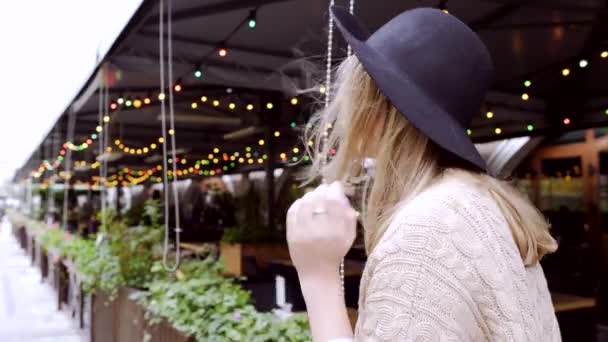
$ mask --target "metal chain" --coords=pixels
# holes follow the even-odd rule
[[[326,72],[325,79],[325,109],[329,107],[331,97],[332,77],[333,40],[334,24],[333,16],[331,14],[331,7],[335,5],[335,0],[330,0],[328,13],[329,15],[328,26]],[[339,275],[342,294],[346,293],[345,292],[344,260],[342,259],[339,266]],[[322,140],[322,149],[326,149],[328,131],[329,127],[325,127],[326,131]],[[354,0],[350,0],[349,10],[352,15],[354,8]],[[327,162],[328,156],[324,156],[322,161],[324,167]],[[350,46],[348,48],[348,55],[351,55]]]
[[[355,0],[350,0],[349,3],[349,12],[352,16],[354,13]],[[351,56],[352,54],[352,49],[350,45],[348,45],[347,50],[347,56]]]

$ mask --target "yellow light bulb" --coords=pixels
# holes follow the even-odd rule
[[[144,153],[148,153],[149,151],[148,147],[144,147],[143,150]]]
[[[266,108],[270,110],[271,108],[272,110],[274,106],[273,104],[269,102],[269,103],[266,104]]]
[[[319,90],[320,92],[320,93],[324,94],[326,92],[326,88],[327,87],[323,86],[322,87],[321,86]]]
[[[252,111],[254,108],[255,107],[251,104],[248,104],[246,107],[246,108],[248,111]]]
[[[236,107],[235,103],[230,103],[229,105],[229,109],[234,110]]]
[[[108,116],[104,116],[103,119],[104,122],[107,123],[110,121],[110,117]]]
[[[249,159],[248,162],[249,164],[253,164],[254,162],[254,160],[253,159]]]
[[[295,153],[299,153],[299,148],[295,147],[293,149],[294,154]]]
[[[136,152],[137,154],[141,154],[142,152],[142,150],[141,149],[137,149]]]
[[[164,143],[164,138],[163,137],[159,137],[158,140],[159,143]]]
[[[158,96],[158,99],[161,101],[163,101],[165,98],[166,97],[164,93],[160,93]]]
[[[122,142],[118,139],[116,140],[115,141],[115,145],[120,145],[121,143]]]
[[[570,74],[570,70],[568,68],[564,68],[562,71],[562,75],[564,76],[568,76]]]
[[[523,93],[521,97],[523,99],[521,100],[527,101],[529,99],[529,95],[527,93]]]
[[[602,57],[600,58],[608,58],[608,51],[603,51],[600,56]]]
[[[209,158],[210,160],[214,158],[214,155],[213,154],[209,154],[208,156],[208,160]]]
[[[281,159],[286,159],[286,153],[281,153],[280,155]]]
[[[293,105],[297,105],[299,101],[298,100],[296,97],[293,97],[290,101],[291,104]]]
[[[486,113],[486,117],[489,119],[492,119],[494,115],[495,114],[491,111],[489,111]]]
[[[168,134],[170,135],[174,135],[175,131],[173,129],[169,129]]]
[[[213,152],[217,154],[218,153],[220,152],[219,147],[218,149],[217,147],[213,149]]]
[[[96,129],[97,132],[102,132],[102,130],[103,130],[101,126],[97,126]]]
[[[213,163],[216,164],[220,161],[216,158],[214,160],[213,158]]]
[[[202,102],[207,102],[208,100],[209,99],[205,96],[202,96],[201,99]]]
[[[245,159],[244,161],[244,157],[243,159],[242,157],[238,159],[239,163],[244,163]]]
[[[181,164],[186,164],[187,162],[187,161],[185,158],[181,160]]]
[[[151,150],[152,149],[156,149],[157,145],[153,143],[150,145]]]
[[[262,140],[258,140],[260,141],[258,142],[260,146],[263,146],[265,143],[263,139],[260,139]]]
[[[279,131],[275,131],[274,134],[275,137],[280,137],[280,132]]]
[[[213,106],[218,107],[220,104],[221,103],[217,100],[214,100],[213,102]]]
[[[194,109],[195,109],[199,106],[198,105],[196,102],[192,102],[191,104],[191,108]]]
[[[259,158],[258,161],[259,164],[262,164],[263,163],[263,159],[261,158]]]
[[[495,134],[499,135],[500,134],[502,133],[502,129],[498,127],[495,129]]]

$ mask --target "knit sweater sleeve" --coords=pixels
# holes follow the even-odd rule
[[[359,315],[355,336],[355,341],[472,341],[483,340],[484,333],[470,288],[467,284],[467,279],[471,280],[473,267],[464,255],[474,253],[471,248],[476,244],[457,243],[460,251],[455,248],[455,240],[466,239],[458,229],[458,218],[444,209],[439,212],[424,210],[428,215],[414,215],[415,217],[398,222],[378,246],[368,260],[368,269],[362,280]]]

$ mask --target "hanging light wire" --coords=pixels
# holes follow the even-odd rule
[[[104,162],[100,161],[99,174],[99,186],[101,206],[101,223],[102,228],[105,224],[106,215],[105,208],[105,182],[103,168],[103,163]],[[104,105],[104,98],[105,94],[104,90],[103,71],[103,66],[100,70],[101,79],[100,84],[98,90],[98,127],[103,127]],[[104,150],[104,136],[103,131],[98,133],[98,157],[102,157]]]
[[[106,82],[105,76],[106,74],[105,66],[102,67],[103,83],[103,101],[102,105],[103,109],[103,118],[109,117],[109,88]],[[103,120],[102,132],[101,133],[102,140],[101,144],[103,153],[109,152],[107,149],[109,145],[109,121]],[[107,198],[107,191],[108,167],[108,158],[104,158],[101,164],[104,183],[103,184],[103,193],[104,199]],[[118,192],[117,194],[116,200],[119,201]],[[105,208],[106,202],[104,202],[104,210]]]
[[[63,215],[62,216],[62,227],[67,227],[68,209],[68,205],[69,185],[71,177],[72,157],[72,150],[68,148],[66,152],[64,167],[65,172],[64,183]],[[70,109],[68,116],[67,135],[67,141],[71,142],[74,138],[75,122],[75,115],[74,111]]]
[[[175,159],[175,139],[174,124],[173,101],[173,88],[170,83],[169,96],[169,102],[170,122],[173,132],[171,140],[173,157],[172,162],[173,173],[172,186],[174,193],[174,198],[176,227],[176,251],[174,263],[171,267],[168,263],[169,245],[169,215],[170,211],[169,206],[169,185],[167,173],[168,168],[167,161],[167,143],[163,143],[163,174],[164,196],[164,225],[163,266],[167,271],[172,272],[176,271],[179,266],[180,260],[180,234],[181,230],[179,227],[179,201],[175,182],[177,177]],[[164,31],[165,31],[164,20],[165,15],[166,15],[168,20],[167,24],[168,28],[168,58],[169,82],[172,82],[173,75],[172,66],[172,37],[171,0],[168,0],[168,13],[165,14],[165,1],[160,0],[159,19],[159,46],[160,82],[161,94],[166,90],[165,77]],[[166,104],[165,99],[161,99],[161,120],[163,141],[167,142]]]

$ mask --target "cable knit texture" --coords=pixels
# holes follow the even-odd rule
[[[541,341],[562,341],[544,274],[540,265],[525,268],[506,221],[490,194],[453,177],[446,176],[400,209],[394,220],[378,245],[370,255],[361,283],[359,310],[359,318],[356,329],[356,341]]]

